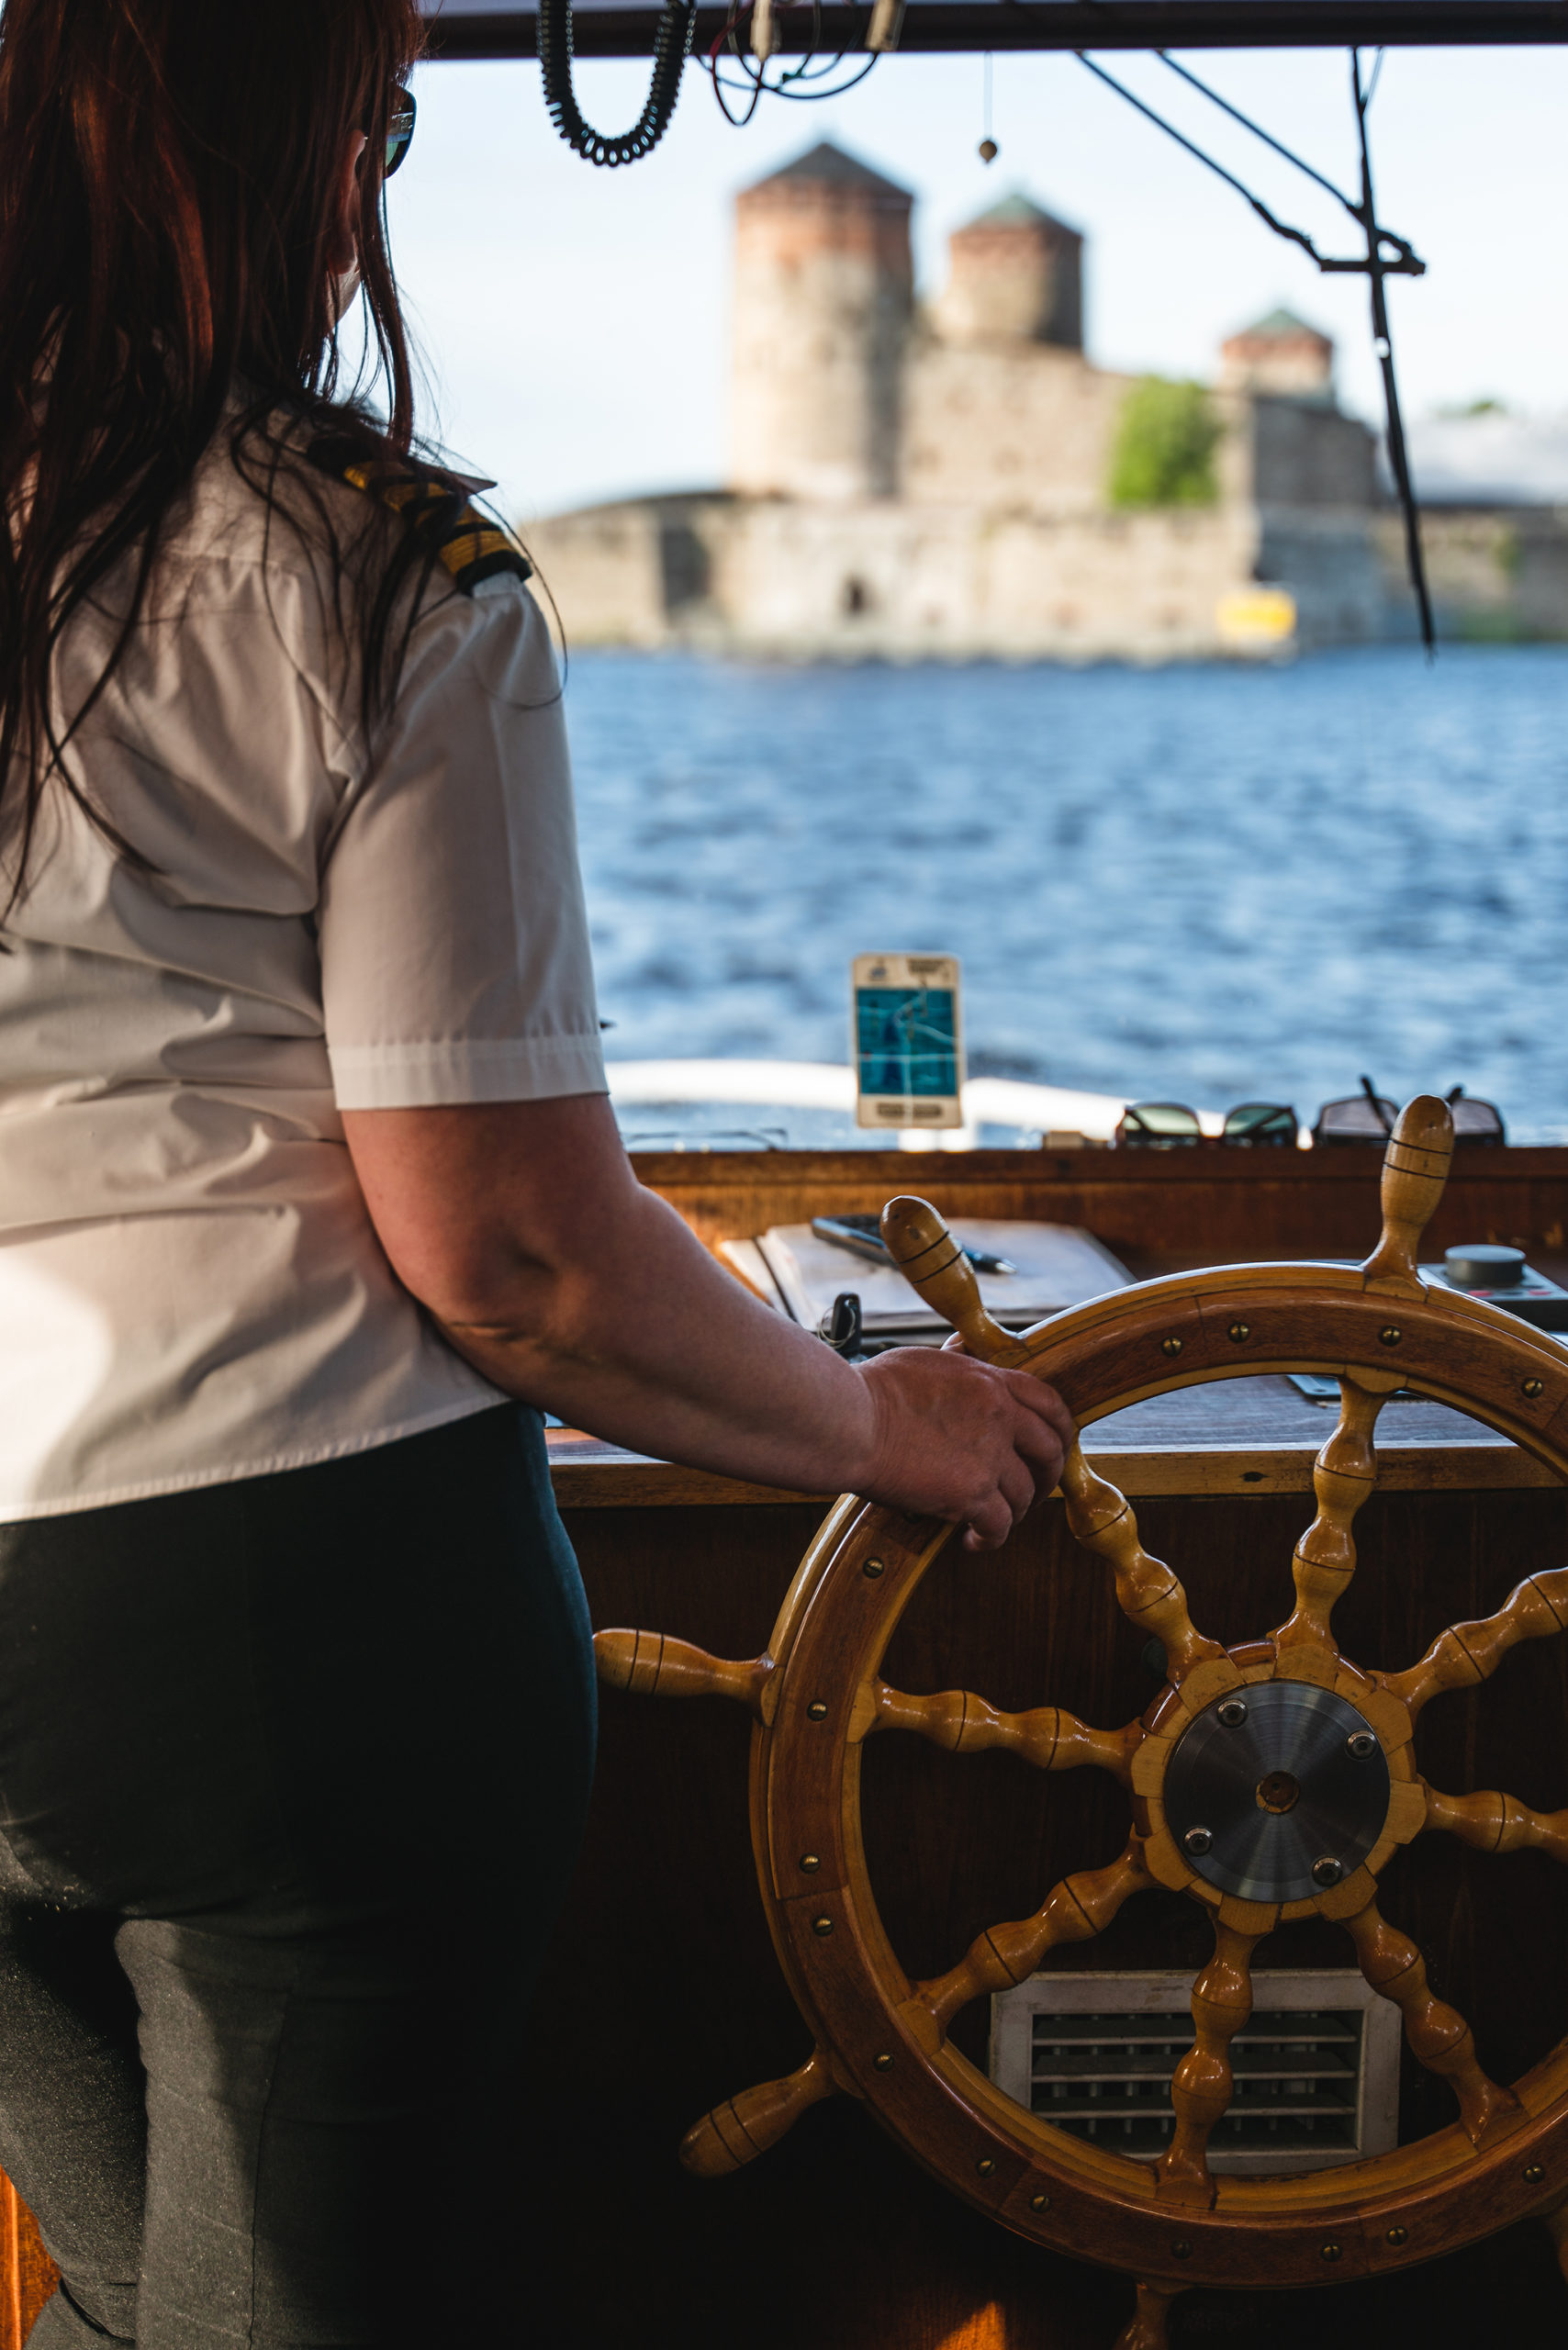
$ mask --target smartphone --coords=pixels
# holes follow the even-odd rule
[[[866,1128],[954,1128],[963,1125],[961,1098],[963,1077],[959,962],[954,957],[900,954],[867,954],[855,957],[852,968],[852,1049],[857,1081],[857,1124]]]

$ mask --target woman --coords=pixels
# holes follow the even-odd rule
[[[415,463],[409,369],[383,234],[382,184],[412,135],[413,0],[6,0],[0,62],[0,844],[6,909],[0,969],[0,2151],[64,2273],[35,2344],[510,2343],[528,2338],[539,2286],[519,2249],[528,2132],[521,2008],[572,1862],[592,1765],[593,1688],[585,1606],[544,1474],[540,1407],[641,1449],[785,1487],[845,1488],[966,1523],[970,1547],[993,1546],[1059,1467],[1067,1416],[1048,1390],[958,1356],[902,1351],[860,1372],[750,1301],[629,1171],[604,1092],[556,681],[522,561],[473,519],[453,477]],[[382,365],[385,424],[337,386],[337,320],[358,301]]]

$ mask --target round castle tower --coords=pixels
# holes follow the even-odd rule
[[[962,344],[1010,341],[1041,342],[1078,351],[1082,350],[1082,235],[1042,210],[1024,195],[1014,193],[950,236],[950,278],[936,309],[936,324],[944,341]]]
[[[913,282],[909,226],[913,196],[825,141],[736,198],[731,482],[742,494],[844,501],[891,496],[897,489],[901,382],[912,309]]]
[[[1249,393],[1292,397],[1331,405],[1334,399],[1333,382],[1334,346],[1332,341],[1286,309],[1278,308],[1226,341],[1221,347],[1221,386]]]

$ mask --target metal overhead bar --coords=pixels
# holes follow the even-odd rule
[[[1034,0],[1025,18],[1010,0],[906,0],[897,45],[900,52],[967,51],[1490,45],[1554,45],[1568,42],[1568,0]],[[536,56],[538,10],[486,0],[424,0],[431,25],[430,55],[453,61]],[[581,57],[651,56],[662,10],[576,0],[574,50]],[[810,6],[775,6],[777,51],[801,55],[811,49],[853,53],[865,46],[868,8],[823,2],[815,26]],[[717,6],[698,7],[693,47],[701,54],[724,34],[731,11]]]

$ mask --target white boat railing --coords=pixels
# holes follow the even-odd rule
[[[853,1119],[856,1102],[855,1073],[849,1065],[763,1059],[687,1058],[613,1061],[607,1066],[611,1099],[619,1106],[708,1104],[837,1111]],[[980,1125],[1012,1127],[1033,1134],[1074,1134],[1093,1140],[1110,1140],[1127,1098],[981,1075],[969,1080],[962,1091],[965,1124],[958,1129],[902,1131],[897,1138],[903,1147],[921,1150],[974,1148]],[[1204,1133],[1218,1134],[1223,1120],[1216,1113],[1198,1113]]]

